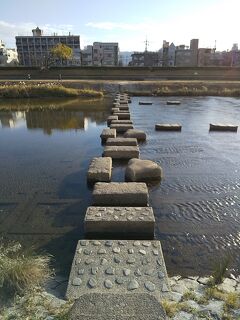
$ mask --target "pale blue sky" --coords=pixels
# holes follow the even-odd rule
[[[32,28],[38,25],[45,33],[50,34],[54,32],[61,34],[73,33],[81,35],[81,47],[96,41],[118,41],[121,50],[144,50],[144,42],[146,35],[150,43],[149,50],[158,50],[161,46],[164,39],[171,42],[189,45],[190,38],[199,38],[201,47],[213,47],[216,39],[218,50],[230,49],[234,42],[240,42],[240,36],[238,24],[240,8],[240,0],[133,0],[94,0],[90,1],[74,0],[63,1],[55,0],[44,0],[38,1],[22,0],[0,1],[0,39],[4,40],[8,46],[15,46],[15,35],[30,34]]]

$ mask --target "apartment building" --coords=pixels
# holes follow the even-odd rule
[[[93,65],[96,66],[116,66],[118,65],[119,55],[119,47],[118,43],[112,42],[114,43],[106,42],[94,42],[93,45]]]
[[[5,44],[1,39],[0,42],[0,66],[13,66],[18,64],[18,58],[17,54],[16,49],[14,49],[6,48]]]
[[[56,34],[52,35],[44,35],[42,30],[38,28],[32,30],[33,36],[16,36],[16,43],[19,60],[20,65],[29,66],[42,66],[46,60],[50,53],[52,48],[54,48],[57,44],[61,43],[66,45],[70,47],[73,51],[72,58],[66,61],[55,60],[53,65],[64,65],[77,66],[81,65],[80,42],[80,35],[70,35],[60,36]]]
[[[89,45],[85,47],[81,52],[82,62],[81,61],[82,65],[83,66],[92,66],[93,64],[93,46],[91,45]]]
[[[160,65],[160,56],[159,52],[143,51],[145,52],[135,52],[130,56],[132,56],[132,60],[130,63],[131,66],[144,67],[151,67],[155,66],[156,67]]]

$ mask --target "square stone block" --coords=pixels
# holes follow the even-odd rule
[[[113,159],[126,159],[139,158],[139,147],[137,146],[107,146],[104,148],[103,155],[105,157],[110,157]]]
[[[111,180],[112,170],[112,159],[109,157],[99,157],[97,158],[93,158],[90,164],[88,171],[87,178],[88,182],[92,183],[97,182],[108,182]]]
[[[116,132],[119,133],[123,133],[130,129],[133,129],[133,125],[131,124],[112,124],[111,122],[110,128],[112,129],[116,129]]]
[[[133,182],[125,183],[116,183],[118,182],[106,183],[99,182],[95,184],[93,192],[93,205],[98,206],[147,206],[149,198],[148,189],[146,183]]]
[[[113,112],[115,113],[112,115],[118,116],[119,121],[120,120],[130,120],[130,113],[128,112],[124,113],[126,112],[122,113],[118,112]]]
[[[146,293],[154,296],[160,301],[166,294],[169,290],[168,278],[161,246],[160,241],[140,240],[79,240],[73,261],[66,295],[67,299],[78,299],[81,295],[91,293],[106,293],[117,294],[140,293]]]
[[[99,235],[100,237],[104,235],[114,235],[115,239],[117,235],[121,240],[121,236],[128,239],[136,239],[140,237],[147,239],[154,239],[154,226],[155,220],[152,208],[150,207],[89,207],[87,210],[84,223],[85,231],[86,234]]]
[[[106,142],[106,146],[136,146],[138,145],[137,140],[136,138],[108,138]]]
[[[100,136],[102,140],[102,142],[107,142],[105,141],[109,138],[116,138],[116,129],[110,129],[106,128],[105,130],[104,128]]]

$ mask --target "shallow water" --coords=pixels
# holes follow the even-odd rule
[[[210,271],[213,263],[231,253],[234,271],[239,273],[240,231],[240,175],[240,133],[208,133],[209,122],[221,122],[240,123],[240,100],[235,98],[181,98],[182,104],[178,106],[166,106],[166,100],[172,98],[143,98],[154,102],[152,106],[137,105],[141,98],[136,97],[130,106],[135,127],[146,130],[148,141],[140,146],[141,158],[154,160],[163,167],[164,177],[160,185],[150,186],[150,200],[156,216],[156,238],[161,240],[169,274],[204,274]],[[79,100],[69,101],[58,100],[50,101],[34,101],[18,102],[18,110],[25,109],[32,103],[43,110],[10,112],[0,111],[0,232],[10,239],[16,239],[27,245],[34,245],[53,254],[56,260],[55,265],[62,272],[68,272],[73,256],[77,240],[83,237],[83,221],[86,209],[91,203],[91,192],[86,183],[86,171],[92,157],[101,155],[102,151],[99,135],[106,125],[105,120],[110,112],[111,100],[88,102]],[[183,127],[182,132],[155,132],[155,123],[169,123],[181,123]],[[125,167],[119,163],[114,165],[113,178],[116,182],[123,180]],[[61,110],[44,110],[44,103],[54,108],[57,104],[61,104]]]

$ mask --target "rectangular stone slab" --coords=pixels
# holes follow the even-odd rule
[[[85,234],[104,235],[113,235],[117,234],[121,240],[121,236],[127,239],[135,239],[139,237],[147,239],[154,239],[154,228],[155,218],[151,207],[88,207],[85,217],[84,224]]]
[[[113,159],[124,159],[139,158],[139,147],[137,146],[107,146],[104,148],[103,155],[105,157],[110,157]]]
[[[118,119],[121,120],[130,120],[130,113],[129,112],[125,113],[115,112],[114,113],[113,115],[118,116]]]
[[[115,120],[115,119],[111,121],[111,124],[131,124],[132,126],[133,122],[132,120]]]
[[[156,124],[155,126],[155,130],[160,131],[181,131],[182,127],[181,125],[177,124]]]
[[[112,129],[116,129],[116,132],[119,133],[123,133],[130,129],[133,129],[134,128],[132,124],[112,124],[111,122],[110,128]]]
[[[239,127],[234,125],[228,124],[210,124],[209,129],[211,131],[230,131],[237,132],[238,128]]]
[[[100,136],[102,140],[102,142],[104,142],[109,138],[116,138],[116,129],[110,129],[106,128],[105,130],[104,128]]]
[[[122,107],[118,107],[119,111],[122,112],[129,112],[129,107],[124,107],[126,106]]]
[[[117,108],[112,108],[111,111],[113,115],[115,112],[119,112],[119,108],[115,107]]]
[[[147,206],[148,204],[149,197],[147,185],[144,183],[137,182],[119,183],[116,182],[108,183],[99,182],[94,185],[93,196],[93,205],[98,206]]]
[[[76,299],[84,294],[97,292],[98,293],[126,294],[133,293],[146,293],[151,294],[160,300],[169,290],[168,279],[163,255],[161,247],[160,241],[140,240],[80,240],[77,245],[76,252],[73,261],[66,295],[67,299]]]
[[[75,302],[70,311],[68,320],[166,320],[167,318],[166,314],[160,302],[154,296],[147,293],[133,293],[123,294],[101,293],[90,293],[82,295]]]
[[[107,123],[109,126],[114,119],[115,121],[118,120],[118,116],[112,116],[114,115],[110,116],[107,118]]]
[[[137,140],[136,138],[108,138],[106,142],[106,146],[136,146],[138,145]]]
[[[97,158],[93,158],[91,162],[88,170],[87,177],[88,182],[94,183],[95,182],[107,182],[111,181],[112,169],[112,159],[109,157],[99,157]]]

